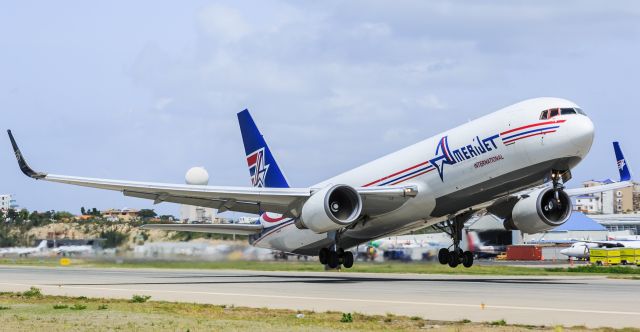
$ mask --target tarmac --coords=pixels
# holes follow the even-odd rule
[[[356,312],[371,314],[391,314],[423,317],[427,319],[452,321],[466,319],[479,322],[488,322],[503,319],[510,324],[579,326],[598,327],[640,327],[640,281],[612,279],[600,276],[534,277],[392,274],[286,272],[272,272],[217,270],[132,269],[61,268],[0,266],[0,291],[23,291],[32,286],[40,287],[44,294],[112,298],[129,298],[134,294],[153,296],[151,300],[160,300],[302,310]]]

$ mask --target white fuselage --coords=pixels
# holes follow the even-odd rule
[[[640,241],[603,241],[598,243],[590,242],[579,242],[573,243],[571,247],[561,250],[560,253],[566,256],[576,258],[584,259],[589,258],[590,254],[590,249],[593,248],[607,247],[607,245],[614,246],[620,246],[626,248],[640,248]]]
[[[548,119],[540,120],[541,111],[553,108],[578,108],[575,104],[567,100],[555,98],[538,98],[515,104],[432,137],[317,184],[312,188],[322,188],[330,184],[344,184],[356,187],[395,185],[415,185],[418,189],[418,195],[394,211],[374,218],[342,234],[341,239],[344,248],[384,236],[398,234],[437,223],[460,211],[492,201],[505,195],[543,183],[552,169],[568,170],[576,166],[589,152],[594,136],[594,125],[587,116],[580,114],[561,115]],[[299,231],[289,218],[281,219],[280,216],[263,214],[261,222],[269,227],[251,241],[255,246],[291,252],[313,254],[329,242],[326,234],[317,234],[310,230]],[[265,218],[274,220],[265,223]]]

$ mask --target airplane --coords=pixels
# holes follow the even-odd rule
[[[87,254],[95,252],[95,251],[92,245],[64,245],[51,249],[57,255],[67,256],[74,255],[78,255]]]
[[[467,239],[469,251],[471,251],[475,258],[486,258],[495,257],[504,252],[506,252],[506,245],[492,244],[487,244],[482,241],[476,231],[467,231]]]
[[[561,250],[560,253],[571,258],[572,257],[574,258],[585,259],[589,258],[590,250],[592,248],[640,248],[640,241],[580,241],[574,243],[569,247]]]
[[[537,233],[562,225],[570,216],[572,209],[571,197],[632,186],[630,172],[618,143],[614,144],[621,181],[595,187],[568,189],[563,185],[571,179],[571,169],[587,156],[594,140],[594,124],[578,105],[566,99],[544,97],[526,100],[504,108],[382,157],[309,187],[291,188],[264,139],[247,110],[238,114],[253,187],[207,186],[127,181],[59,175],[34,171],[26,162],[10,130],[8,132],[20,170],[33,179],[123,192],[125,196],[152,200],[156,203],[169,202],[216,208],[221,212],[234,211],[260,215],[258,224],[185,224],[145,225],[146,229],[155,229],[249,235],[251,245],[297,254],[319,256],[320,263],[332,268],[353,266],[353,254],[345,249],[382,237],[403,234],[432,225],[438,226],[452,238],[452,245],[437,252],[440,264],[473,266],[473,254],[460,248],[464,223],[476,212],[485,210],[504,220],[504,228],[528,233]]]
[[[45,252],[48,248],[47,242],[46,240],[42,240],[37,247],[20,247],[0,248],[0,256],[4,257],[7,256],[13,256],[26,257],[30,255],[41,254]]]

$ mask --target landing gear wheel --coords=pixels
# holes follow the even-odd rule
[[[340,263],[338,253],[334,251],[330,251],[329,256],[328,254],[327,264],[329,268],[334,269],[338,267]]]
[[[343,266],[346,268],[350,268],[353,266],[354,260],[353,253],[349,251],[345,251],[347,252],[344,252],[343,261]]]
[[[455,251],[451,251],[449,254],[449,258],[448,265],[453,268],[457,267],[459,263],[460,258],[457,252]]]
[[[319,260],[322,265],[327,264],[328,260],[328,257],[330,253],[330,250],[327,248],[322,248],[319,252]]]
[[[441,248],[438,253],[438,260],[440,264],[444,265],[448,263],[449,261],[449,253],[448,249],[444,248]]]
[[[462,263],[465,268],[468,268],[472,266],[473,264],[473,259],[474,261],[473,254],[469,251],[465,251],[463,254],[462,259]]]

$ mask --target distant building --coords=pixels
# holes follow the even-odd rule
[[[640,214],[604,214],[602,215],[590,215],[591,218],[595,220],[601,225],[605,227],[608,231],[613,232],[617,232],[628,231],[632,235],[640,235]]]
[[[634,183],[634,185],[629,187],[592,194],[580,196],[576,198],[574,210],[588,214],[615,214],[640,212],[640,183]],[[591,180],[583,182],[583,187],[588,187],[609,184],[614,182],[609,179],[601,181]]]
[[[102,212],[102,217],[109,221],[122,221],[127,222],[140,219],[138,215],[139,211],[140,210],[134,209],[125,208],[121,209],[108,209]]]
[[[5,211],[6,211],[10,209],[14,209],[18,208],[18,205],[17,205],[15,200],[11,194],[3,194],[5,195],[0,195],[0,210]]]

